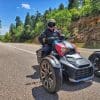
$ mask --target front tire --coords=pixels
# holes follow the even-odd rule
[[[47,58],[43,59],[40,65],[40,78],[42,82],[43,86],[48,92],[53,93],[57,92],[61,87],[62,83],[62,72],[60,68],[55,68],[51,62],[47,59],[45,59]]]

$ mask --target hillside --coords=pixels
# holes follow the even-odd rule
[[[87,47],[92,48],[90,47],[95,48],[100,48],[100,16],[93,16],[89,17],[83,17],[81,18],[77,21],[72,23],[70,29],[71,33],[75,34],[77,36],[76,40],[79,42],[84,42],[85,43],[85,47]]]

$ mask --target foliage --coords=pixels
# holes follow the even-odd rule
[[[15,18],[16,24],[16,29],[17,27],[22,25],[22,22],[19,16],[16,16],[16,20]]]
[[[64,10],[64,4],[62,3],[60,4],[58,9],[60,10]]]
[[[32,22],[31,24],[32,20],[31,22],[31,17],[29,13],[28,12],[25,18],[25,22],[24,26],[30,25],[31,27]]]
[[[2,41],[5,42],[11,42],[11,35],[7,32],[5,36],[3,37]]]
[[[100,0],[92,0],[91,4],[92,8],[92,14],[97,15],[99,15],[100,13]]]
[[[4,36],[2,35],[0,35],[0,41],[2,41]]]
[[[74,8],[69,10],[71,11],[70,12],[72,16],[72,21],[75,21],[79,19],[80,17],[80,11],[78,9]]]
[[[66,34],[64,35],[68,34],[68,26],[70,25],[71,21],[71,15],[69,11],[65,9],[60,11],[59,10],[55,10],[50,13],[47,15],[47,19],[53,18],[56,19],[57,27],[59,29],[63,32],[62,33]]]
[[[79,8],[81,4],[82,0],[69,0],[69,2],[68,9],[77,8]]]
[[[48,19],[53,18],[56,20],[57,24],[57,28],[61,30],[61,32],[65,34],[66,36],[70,34],[69,29],[70,24],[74,21],[76,21],[80,19],[81,17],[85,17],[99,15],[100,13],[100,0],[69,0],[69,3],[68,7],[65,7],[62,3],[58,6],[58,10],[57,8],[54,9],[50,8],[45,11],[44,14],[42,14],[38,11],[35,11],[37,12],[33,15],[31,15],[28,13],[26,14],[25,21],[23,22],[21,21],[20,16],[16,16],[15,20],[16,22],[14,25],[13,22],[10,26],[9,31],[4,37],[4,41],[15,42],[21,42],[30,41],[35,38],[41,33],[42,33],[45,28],[47,27],[47,26],[46,22],[47,24]]]

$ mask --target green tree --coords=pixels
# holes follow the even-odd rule
[[[13,33],[15,28],[16,28],[14,24],[12,23],[11,23],[9,31],[11,33]]]
[[[23,32],[22,33],[20,39],[21,37],[21,42],[26,42],[24,41],[28,40],[32,38],[31,35],[31,26],[29,25],[27,25],[23,28],[25,28]]]
[[[32,15],[31,17],[32,25],[31,23],[32,29],[35,29],[35,25],[36,24],[35,20],[36,22],[35,17],[36,19],[35,15]]]
[[[60,10],[64,10],[64,4],[62,3],[60,4],[58,9]]]
[[[83,6],[80,11],[80,16],[82,17],[83,16],[87,16],[91,15],[92,11],[92,8],[90,4],[87,4]]]
[[[69,9],[71,9],[75,7],[75,0],[69,0],[68,10]]]
[[[36,14],[31,16],[32,25],[31,25],[33,30],[34,28],[35,30],[36,23],[41,20],[42,22],[42,17],[41,12],[40,14],[38,10],[36,13]]]
[[[37,11],[35,16],[36,16],[35,20],[36,20],[37,23],[40,19],[41,21],[41,13],[38,11]]]
[[[16,24],[16,29],[17,27],[22,25],[22,22],[19,16],[16,16],[16,20],[15,18]]]
[[[49,8],[48,12],[49,11],[50,14],[52,12],[52,8]]]
[[[21,35],[21,41],[23,41],[23,42],[30,39],[31,38],[31,34],[30,36],[32,29],[32,21],[31,17],[29,13],[28,12],[25,18],[24,30],[22,34]]]
[[[2,41],[7,42],[11,42],[12,40],[11,35],[7,32],[4,36],[2,40]]]
[[[16,29],[15,40],[15,42],[21,42],[21,36],[22,36],[24,31],[24,27],[21,25],[22,26],[18,26]]]
[[[69,2],[68,9],[77,8],[77,9],[80,8],[81,4],[82,4],[82,0],[69,0]]]
[[[44,13],[42,21],[43,21],[44,25],[43,25],[45,29],[46,27],[47,20],[48,18],[47,19],[48,14],[52,13],[53,11],[50,12],[49,10],[46,10]]]
[[[24,26],[29,25],[31,26],[32,23],[30,14],[28,13],[30,12],[28,12],[25,18],[25,22]]]
[[[67,10],[66,9],[62,10],[58,11],[60,10],[54,10],[49,14],[47,15],[47,19],[54,18],[56,20],[58,29],[59,29],[64,33],[65,33],[66,36],[68,33],[68,29],[67,29],[71,22],[71,13]]]
[[[80,11],[78,9],[74,8],[69,10],[71,11],[70,12],[72,16],[72,21],[75,21],[79,19],[80,17]]]
[[[92,0],[84,0],[83,3],[83,5],[81,9],[80,10],[80,16],[89,16],[93,15],[93,9],[94,3],[92,6]]]
[[[42,32],[43,32],[44,28],[43,26],[43,22],[39,21],[36,23],[36,26],[34,32],[34,34],[35,32],[34,37],[38,35]]]
[[[16,26],[12,23],[11,23],[9,31],[9,35],[11,36],[11,41],[14,42],[15,40],[16,28]]]
[[[92,0],[91,2],[92,10],[92,14],[95,15],[99,15],[100,13],[100,0]]]

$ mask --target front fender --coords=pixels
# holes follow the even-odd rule
[[[47,59],[52,65],[54,68],[60,68],[61,69],[62,68],[60,63],[57,59],[57,58],[51,55],[48,55],[48,56],[42,59],[42,61]]]

